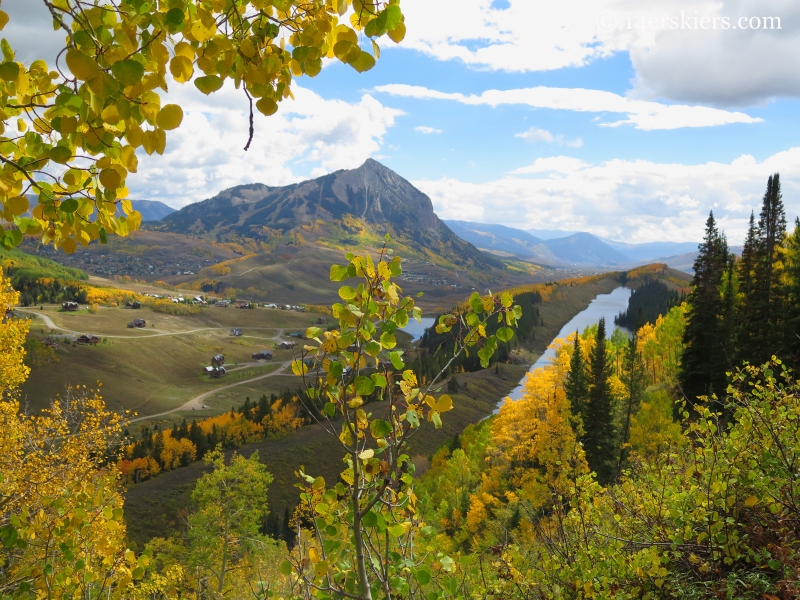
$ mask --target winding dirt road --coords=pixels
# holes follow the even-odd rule
[[[130,420],[129,423],[157,418],[181,411],[195,410],[202,409],[202,401],[210,396],[227,389],[277,375],[282,374],[285,368],[292,363],[287,361],[280,364],[279,368],[269,373],[222,386],[201,394],[193,398],[177,408],[157,414],[141,416]]]

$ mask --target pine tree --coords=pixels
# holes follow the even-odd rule
[[[584,427],[585,414],[589,391],[589,382],[586,370],[586,363],[580,343],[580,336],[578,331],[576,331],[572,355],[570,361],[570,368],[566,378],[565,387],[565,392],[575,422],[573,425],[576,435],[580,435]]]
[[[724,354],[725,341],[722,336],[721,324],[724,308],[722,285],[728,259],[728,250],[726,238],[718,231],[712,211],[707,219],[705,236],[694,264],[693,288],[688,299],[689,307],[683,341],[685,347],[681,365],[680,382],[684,396],[692,403],[698,396],[724,393],[726,386],[726,372],[727,366]]]
[[[605,319],[601,318],[598,325],[595,347],[589,362],[590,384],[584,425],[585,433],[583,441],[587,462],[591,470],[595,472],[599,483],[606,485],[612,481],[616,473],[617,461],[617,449],[613,415],[612,399],[609,384],[609,378],[611,371],[606,351]]]

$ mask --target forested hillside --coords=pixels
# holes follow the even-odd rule
[[[166,431],[145,430],[136,440],[123,435],[125,417],[108,411],[98,391],[72,387],[41,414],[25,415],[15,393],[30,371],[22,361],[27,322],[9,318],[0,323],[0,383],[3,392],[0,461],[4,499],[0,522],[0,588],[5,597],[204,598],[737,598],[786,599],[798,596],[800,386],[793,375],[800,299],[800,222],[788,233],[777,174],[770,179],[759,220],[753,219],[742,259],[731,256],[712,214],[708,220],[691,290],[684,303],[645,281],[630,308],[654,315],[629,337],[603,321],[554,344],[555,360],[528,375],[522,400],[506,402],[495,415],[469,426],[428,458],[410,455],[409,444],[419,431],[444,427],[455,408],[458,374],[508,361],[515,344],[535,328],[542,304],[559,286],[471,296],[461,305],[440,315],[414,361],[398,346],[396,331],[422,312],[393,281],[403,273],[400,259],[385,251],[379,258],[352,254],[329,270],[341,300],[330,308],[337,327],[308,327],[302,352],[290,363],[299,389],[297,396],[249,402],[215,419]],[[276,480],[256,454],[225,458],[223,446],[299,426],[301,417],[316,421],[342,460],[338,476],[328,478],[299,466],[296,473],[297,507],[292,514],[270,515],[268,499]],[[200,457],[207,463],[184,510],[182,530],[129,550],[121,487]],[[18,299],[5,280],[0,297],[5,314]]]

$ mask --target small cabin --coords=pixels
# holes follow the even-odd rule
[[[215,367],[222,366],[225,362],[225,356],[221,354],[218,354],[211,358],[211,364]]]
[[[242,336],[244,331],[240,328],[231,328],[230,333],[231,336]]]
[[[288,334],[288,338],[289,337],[300,339],[305,339],[305,335],[301,332],[293,332]]]
[[[126,303],[126,307],[132,309],[140,309],[141,307],[141,303],[137,301],[131,301],[133,302],[128,302]]]
[[[69,301],[62,303],[62,310],[65,311],[76,311],[80,308],[77,302]]]
[[[226,375],[226,371],[225,367],[221,366],[214,368],[210,374],[211,378],[218,378],[223,377]]]
[[[281,341],[277,346],[278,349],[282,349],[287,350],[292,349],[296,347],[296,343],[292,341]]]
[[[128,323],[127,326],[129,328],[145,328],[146,326],[146,321],[143,319],[134,319],[134,320]]]
[[[100,341],[100,337],[89,334],[85,334],[77,338],[76,342],[80,344],[96,345]]]
[[[258,360],[272,360],[273,356],[272,352],[265,350],[261,350],[251,355],[253,359]]]

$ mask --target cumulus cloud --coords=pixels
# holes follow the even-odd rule
[[[172,85],[169,101],[181,104],[186,112],[180,129],[169,133],[166,154],[149,156],[140,154],[139,173],[129,181],[131,198],[158,199],[177,207],[208,198],[225,188],[258,181],[269,185],[285,185],[305,179],[296,172],[304,168],[313,178],[341,168],[352,168],[379,152],[384,134],[402,112],[384,105],[367,93],[354,103],[325,99],[310,90],[297,86],[293,88],[295,99],[282,102],[278,113],[270,117],[255,116],[255,137],[248,152],[243,151],[247,138],[248,128],[245,97],[230,84],[210,97],[203,96],[191,86]]]
[[[559,145],[575,148],[582,147],[583,143],[580,137],[573,140],[568,140],[561,134],[554,135],[546,130],[535,127],[533,127],[525,131],[514,135],[516,137],[531,142],[540,142],[556,143]]]
[[[713,210],[732,243],[742,243],[751,209],[758,214],[768,175],[781,172],[787,215],[792,221],[800,211],[800,148],[796,147],[776,154],[761,162],[746,154],[729,163],[712,162],[693,165],[655,163],[647,161],[612,160],[599,164],[591,164],[572,157],[561,156],[542,158],[495,181],[483,183],[470,183],[451,178],[413,181],[414,185],[430,196],[439,217],[502,224],[519,228],[555,229],[588,231],[604,237],[638,243],[657,241],[696,241],[702,238],[703,226],[709,210]]]
[[[470,105],[486,105],[494,107],[502,105],[525,105],[535,108],[601,113],[624,114],[624,119],[601,122],[601,126],[614,127],[628,124],[642,130],[676,129],[687,127],[706,127],[737,123],[755,123],[763,121],[741,112],[733,112],[709,107],[667,104],[624,97],[610,92],[579,88],[567,88],[539,87],[505,90],[487,90],[479,95],[441,92],[424,87],[404,84],[390,84],[375,87],[375,91],[401,97],[448,100]]]
[[[438,134],[442,133],[442,130],[426,126],[418,126],[413,129],[417,132],[428,135],[433,134]]]
[[[620,52],[629,52],[636,74],[634,94],[644,97],[730,106],[757,105],[774,97],[800,97],[800,54],[796,50],[800,41],[800,5],[783,0],[565,0],[561,2],[542,3],[529,0],[509,0],[507,7],[497,7],[492,0],[404,0],[403,6],[409,33],[402,47],[415,49],[439,60],[457,60],[475,68],[517,72],[543,71],[582,66]],[[744,29],[737,25],[739,18],[780,16],[782,30]],[[700,19],[708,17],[708,29],[701,28]],[[722,18],[727,18],[731,26],[725,30]]]

